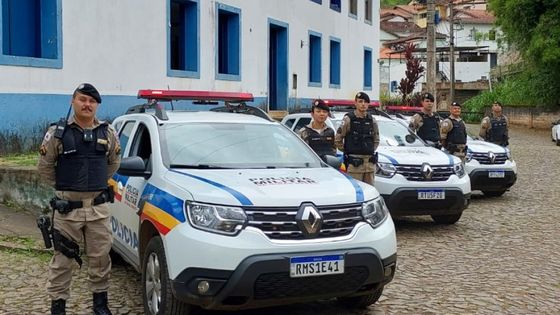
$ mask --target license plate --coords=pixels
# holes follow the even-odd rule
[[[445,191],[443,190],[419,190],[418,193],[418,200],[436,200],[445,199]]]
[[[294,278],[297,277],[303,277],[318,276],[334,274],[340,274],[344,273],[344,255],[327,255],[325,256],[318,256],[296,257],[290,258],[290,277]]]
[[[488,173],[488,177],[491,178],[504,178],[505,176],[505,172],[503,171],[489,171]]]

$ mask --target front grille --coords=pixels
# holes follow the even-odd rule
[[[270,239],[291,240],[304,239],[306,235],[298,228],[295,218],[300,207],[243,207],[248,217],[248,225],[259,229],[265,233]],[[325,238],[343,236],[350,234],[356,224],[363,220],[361,214],[362,204],[352,204],[348,205],[320,206],[316,209],[321,213],[323,220],[320,232],[316,238]]]
[[[312,296],[340,292],[357,292],[369,276],[368,268],[361,266],[354,267],[347,267],[343,274],[295,278],[291,278],[289,273],[275,273],[263,274],[258,277],[255,283],[254,290],[254,295],[255,299],[271,299]]]
[[[505,153],[495,153],[495,158],[493,162],[492,161],[489,156],[488,153],[472,153],[472,158],[476,160],[481,164],[489,165],[494,164],[505,164],[505,163],[507,159],[507,154]]]
[[[407,180],[412,181],[446,181],[450,176],[454,174],[453,166],[449,165],[431,165],[433,171],[431,179],[426,178],[422,171],[422,165],[396,165],[397,173],[403,175]]]

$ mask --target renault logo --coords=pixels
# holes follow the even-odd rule
[[[321,214],[312,203],[303,203],[300,207],[296,215],[296,221],[299,228],[307,238],[315,237],[319,234],[321,227],[323,219]]]
[[[424,179],[429,180],[432,178],[433,174],[433,170],[431,166],[427,163],[423,163],[421,168],[421,172],[424,177]]]
[[[493,152],[489,151],[491,152],[488,152],[488,157],[490,161],[491,164],[494,164],[496,157],[496,156]]]

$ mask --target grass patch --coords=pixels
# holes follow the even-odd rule
[[[38,153],[32,152],[34,153],[21,154],[17,154],[2,156],[0,158],[0,166],[36,166],[38,161]]]
[[[21,258],[21,262],[24,263],[29,263],[26,259],[33,258],[37,259],[43,263],[47,263],[51,260],[52,254],[51,252],[43,252],[35,251],[28,249],[9,248],[11,249],[0,249],[0,251],[7,253],[11,255],[19,256]]]
[[[35,247],[36,245],[36,241],[32,238],[31,237],[13,236],[0,235],[0,241],[5,242],[14,243],[22,246],[28,248]]]

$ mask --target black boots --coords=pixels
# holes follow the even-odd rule
[[[62,299],[57,299],[59,300],[52,300],[51,303],[51,315],[64,315],[66,314],[65,309],[65,303],[66,301]]]
[[[107,296],[107,292],[101,292],[99,293],[93,293],[93,310],[95,315],[112,315],[111,311],[109,309],[107,304],[108,300]]]

